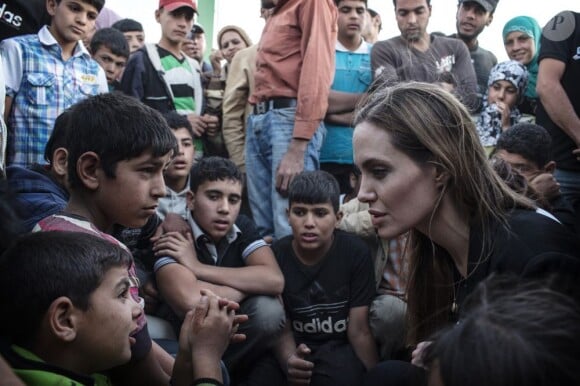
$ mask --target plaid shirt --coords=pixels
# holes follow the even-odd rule
[[[12,98],[12,107],[8,121],[8,144],[7,163],[22,166],[28,166],[34,163],[44,163],[43,155],[45,146],[51,133],[57,116],[73,104],[89,96],[108,91],[105,73],[93,59],[80,41],[76,45],[73,56],[63,62],[61,48],[45,25],[37,35],[26,35],[8,39],[0,43],[0,53],[3,59],[6,88],[6,95]]]

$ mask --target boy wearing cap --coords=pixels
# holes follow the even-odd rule
[[[183,44],[193,25],[194,15],[197,11],[197,6],[194,0],[159,0],[159,7],[155,12],[155,17],[161,28],[161,38],[158,44],[147,44],[132,55],[126,67],[121,83],[121,91],[137,98],[147,105],[163,113],[174,111],[187,117],[192,126],[196,139],[196,154],[201,155],[203,151],[200,138],[208,128],[217,125],[217,118],[202,114],[203,94],[201,82],[199,62],[188,57],[182,50]]]
[[[457,33],[450,36],[461,40],[467,45],[477,78],[478,90],[478,95],[482,97],[487,88],[487,82],[491,68],[497,64],[497,58],[492,52],[480,47],[478,43],[478,37],[485,27],[491,24],[496,7],[499,0],[459,0],[456,17],[456,25]]]

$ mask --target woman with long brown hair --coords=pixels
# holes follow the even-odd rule
[[[457,319],[463,301],[478,283],[493,272],[535,276],[561,270],[561,265],[575,260],[578,249],[573,236],[554,219],[537,212],[534,202],[510,189],[491,168],[467,109],[451,94],[434,85],[422,83],[408,83],[390,87],[379,87],[357,112],[353,140],[356,164],[362,172],[359,200],[368,203],[373,224],[380,238],[391,239],[409,230],[406,254],[408,261],[407,309],[408,319],[408,343],[412,347],[428,339],[430,335]]]

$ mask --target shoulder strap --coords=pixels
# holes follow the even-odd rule
[[[154,68],[157,72],[160,77],[164,80],[165,87],[172,101],[174,100],[174,96],[170,86],[165,77],[165,72],[162,66],[160,57],[156,45],[151,43],[146,43],[145,48],[146,52]]]

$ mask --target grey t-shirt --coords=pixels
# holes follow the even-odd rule
[[[467,47],[462,41],[440,36],[432,36],[428,51],[422,52],[408,45],[405,40],[399,36],[385,41],[377,42],[373,47],[371,54],[371,65],[375,78],[380,77],[389,82],[408,81],[418,81],[430,83],[439,82],[451,83],[455,85],[455,93],[470,110],[474,111],[480,103],[477,97],[477,83],[476,76]]]

